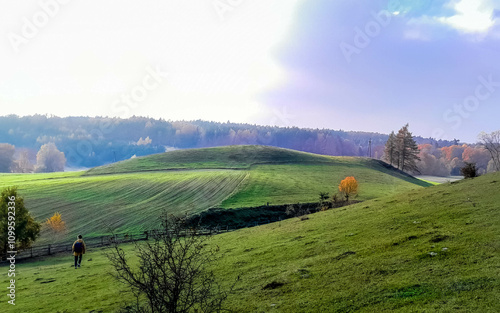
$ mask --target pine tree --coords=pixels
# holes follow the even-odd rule
[[[412,133],[408,129],[410,124],[407,124],[401,128],[396,136],[396,148],[398,155],[398,168],[404,171],[408,172],[419,173],[418,166],[417,168],[416,162],[421,160],[418,156],[419,152],[418,146],[413,138]]]
[[[389,138],[386,143],[384,154],[384,158],[389,164],[394,165],[396,161],[397,163],[396,152],[397,154],[396,147],[396,136],[393,130],[389,136]]]

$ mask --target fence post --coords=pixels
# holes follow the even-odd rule
[[[51,244],[48,244],[48,255],[51,255]]]
[[[30,247],[30,257],[33,258],[33,249],[34,248]]]

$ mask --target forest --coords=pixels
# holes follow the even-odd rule
[[[126,119],[99,117],[60,117],[44,115],[21,116],[11,115],[0,117],[0,170],[4,172],[29,172],[37,169],[39,151],[43,145],[53,144],[59,151],[64,153],[64,160],[58,155],[59,161],[64,161],[65,169],[74,169],[94,167],[135,157],[179,149],[210,147],[232,145],[266,145],[326,155],[370,157],[380,159],[384,158],[384,151],[389,135],[372,132],[366,132],[324,129],[307,129],[292,127],[263,126],[228,122],[224,123],[198,120],[194,121],[174,121],[144,117],[133,117]],[[476,162],[480,172],[487,172],[490,159],[487,152],[478,145],[461,143],[457,140],[449,141],[413,136],[419,148],[419,157],[418,166],[421,174],[445,176],[458,173],[464,162]],[[41,164],[38,168],[42,172],[54,167]],[[13,163],[8,167],[9,159]]]

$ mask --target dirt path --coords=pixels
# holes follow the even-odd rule
[[[424,180],[439,183],[444,183],[456,181],[463,179],[463,177],[461,176],[452,176],[444,177],[425,175],[418,175],[414,177]]]

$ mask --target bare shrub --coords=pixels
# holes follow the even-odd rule
[[[219,260],[218,254],[219,248],[214,248],[207,244],[214,233],[204,229],[186,227],[185,219],[170,215],[163,218],[161,230],[150,233],[150,239],[141,243],[137,242],[135,246],[135,253],[138,260],[138,266],[132,266],[130,259],[120,246],[118,242],[114,243],[110,251],[107,255],[115,270],[114,277],[128,287],[136,300],[134,304],[124,308],[124,312],[223,312],[223,304],[234,285],[226,292],[222,290],[213,273],[209,268]]]
[[[464,177],[465,178],[474,178],[478,176],[476,164],[474,163],[468,163],[466,162],[464,167],[461,168],[461,173]]]

